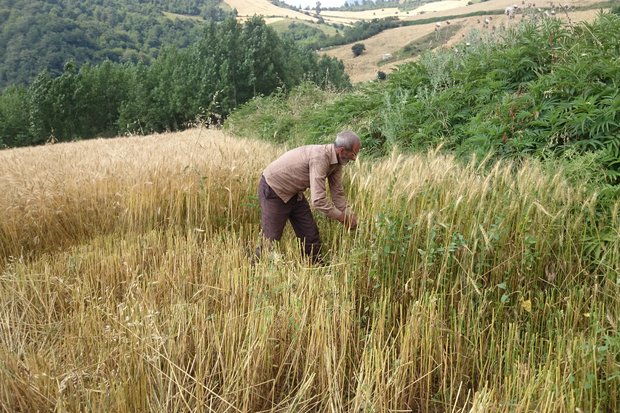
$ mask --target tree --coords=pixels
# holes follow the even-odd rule
[[[15,146],[23,146],[31,144],[29,132],[29,115],[27,89],[21,86],[11,86],[0,93],[0,149],[5,145],[10,147]]]
[[[264,95],[269,94],[281,85],[287,76],[283,56],[283,41],[271,27],[267,26],[261,17],[254,16],[245,24],[242,34],[242,43],[244,51],[242,59],[240,78],[240,87],[238,100],[244,102],[259,94]]]
[[[129,80],[130,72],[127,66],[107,61],[97,66],[87,65],[82,66],[79,72],[78,89],[76,93],[76,100],[80,102],[79,111],[76,115],[79,119],[79,138],[90,138],[103,135],[112,136],[116,134],[118,117],[122,103],[126,101],[129,88]]]
[[[362,43],[356,43],[351,47],[354,57],[357,57],[361,55],[366,49],[364,44]]]
[[[29,87],[7,89],[6,93],[0,92],[0,145],[20,146],[44,143],[51,138],[61,141],[114,135],[120,132],[147,133],[182,129],[200,116],[224,118],[236,107],[259,95],[269,95],[278,90],[287,91],[304,81],[310,81],[321,86],[342,89],[350,87],[350,81],[344,70],[343,61],[328,57],[318,58],[313,49],[301,47],[289,38],[282,38],[259,17],[254,17],[243,25],[231,17],[218,24],[208,24],[204,31],[202,40],[184,49],[165,46],[150,65],[144,62],[120,64],[108,61],[95,65],[87,64],[80,67],[74,60],[66,64],[61,74],[55,76],[47,71],[41,72]]]
[[[44,143],[53,131],[53,103],[50,98],[50,91],[52,83],[52,78],[47,71],[41,71],[29,88],[27,96],[28,100],[29,116],[29,134],[31,137],[30,144],[37,144]]]

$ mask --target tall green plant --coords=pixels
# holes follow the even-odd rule
[[[10,147],[28,145],[30,142],[29,128],[28,97],[28,90],[24,87],[9,87],[0,93],[0,148],[6,146]]]

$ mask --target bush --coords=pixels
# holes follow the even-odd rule
[[[357,57],[361,55],[366,49],[364,44],[362,43],[356,43],[351,47],[354,56]]]

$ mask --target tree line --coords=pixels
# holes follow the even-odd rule
[[[199,118],[227,116],[232,109],[256,96],[270,94],[277,90],[288,90],[303,81],[310,81],[322,87],[348,88],[350,84],[341,61],[326,56],[320,57],[312,50],[300,47],[291,40],[282,38],[258,16],[241,25],[233,18],[207,25],[200,40],[183,49],[175,47],[164,48],[151,64],[137,63],[118,63],[108,60],[102,63],[80,65],[73,61],[66,64],[61,74],[56,76],[46,70],[39,73],[30,85],[12,85],[0,93],[0,148],[41,144],[51,139],[63,141],[129,133],[147,133],[182,129]]]

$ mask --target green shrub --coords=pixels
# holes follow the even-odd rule
[[[351,47],[354,57],[357,57],[361,55],[366,49],[364,44],[362,43],[356,43]]]

